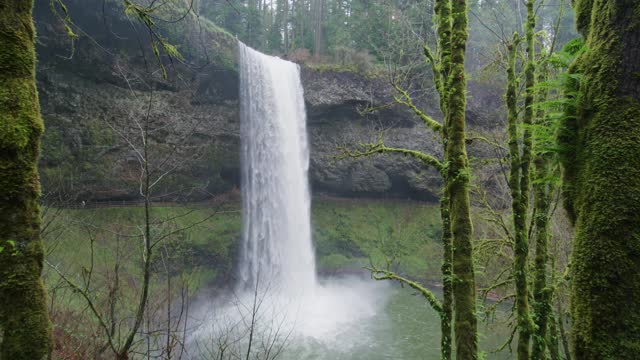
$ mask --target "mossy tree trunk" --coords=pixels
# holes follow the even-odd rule
[[[559,331],[557,325],[557,320],[554,315],[552,311],[547,318],[548,323],[547,340],[547,347],[549,350],[549,358],[552,360],[561,360],[558,335]]]
[[[516,293],[515,302],[517,321],[518,338],[517,355],[519,360],[529,359],[530,322],[528,300],[527,269],[528,245],[527,217],[528,207],[528,196],[524,196],[530,189],[523,187],[524,183],[524,156],[521,152],[520,145],[521,140],[518,133],[518,116],[516,66],[517,51],[519,40],[518,34],[514,34],[513,40],[508,46],[507,89],[506,94],[508,133],[508,144],[510,160],[509,189],[510,187],[514,235],[514,250],[513,273]]]
[[[531,359],[536,360],[541,360],[547,358],[546,354],[549,325],[548,320],[552,312],[551,302],[552,298],[552,292],[547,283],[548,245],[550,236],[549,229],[552,190],[544,179],[550,175],[549,160],[540,154],[535,160],[535,174],[537,183],[534,184],[535,242],[535,254],[533,274],[533,278],[534,319],[535,327],[533,331]]]
[[[575,222],[575,236],[572,263],[572,287],[571,310],[573,324],[572,335],[575,358],[583,360],[608,359],[637,359],[640,350],[640,252],[640,60],[640,3],[636,0],[579,0],[574,2],[579,29],[586,39],[587,50],[577,58],[572,67],[573,72],[583,74],[580,83],[574,83],[580,94],[575,113],[568,115],[560,140],[566,150],[563,157],[567,207]]]
[[[452,337],[453,303],[453,253],[450,211],[450,199],[447,182],[447,171],[441,171],[444,182],[441,200],[442,237],[443,247],[443,262],[441,267],[443,286],[443,294],[441,324],[441,350],[442,360],[450,360],[452,356]],[[449,111],[447,91],[444,87],[447,83],[451,66],[451,0],[435,0],[434,10],[438,20],[437,31],[438,43],[440,50],[439,66],[434,68],[434,77],[440,98],[440,109],[443,115],[443,124],[441,134],[444,145],[448,135]],[[443,145],[444,158],[446,158],[447,148]]]
[[[557,331],[552,330],[556,328],[548,321],[553,312],[551,304],[552,298],[552,290],[547,284],[547,266],[549,261],[548,244],[551,237],[549,227],[551,212],[551,198],[555,190],[549,179],[553,173],[552,169],[551,156],[538,144],[534,160],[534,181],[532,186],[534,194],[534,217],[535,230],[534,234],[535,242],[535,255],[533,271],[533,296],[534,302],[533,309],[534,315],[533,319],[535,326],[532,333],[532,341],[531,360],[543,360],[548,358],[547,349],[553,354],[552,350],[548,345],[550,332],[554,338]],[[544,111],[539,109],[536,115],[536,126],[541,127],[548,127],[552,125],[547,121]],[[548,66],[541,64],[538,79],[538,85],[546,80]],[[544,90],[539,93],[538,104],[547,101],[548,92]],[[557,338],[554,344],[557,348]]]
[[[444,156],[442,161],[432,155],[411,149],[386,147],[380,135],[377,143],[361,144],[362,150],[349,150],[345,147],[337,147],[344,153],[337,158],[356,158],[385,153],[398,153],[411,156],[441,173],[444,181],[441,203],[441,215],[443,223],[443,302],[438,302],[433,294],[420,286],[389,271],[372,268],[376,279],[391,279],[399,281],[421,291],[440,316],[442,333],[441,346],[441,356],[443,360],[449,360],[452,356],[452,326],[455,333],[456,359],[475,360],[478,356],[475,281],[473,258],[473,229],[471,220],[469,195],[471,174],[466,149],[465,115],[466,103],[465,53],[468,36],[468,26],[466,0],[435,0],[435,11],[437,18],[438,53],[436,57],[427,44],[424,45],[424,53],[428,64],[432,66],[436,90],[440,96],[440,106],[443,116],[443,123],[438,123],[414,104],[410,94],[392,80],[392,85],[396,91],[395,102],[413,110],[429,129],[439,134],[442,139]]]
[[[447,175],[446,179],[450,205],[450,214],[453,250],[453,292],[455,313],[454,318],[454,329],[456,341],[456,358],[463,360],[477,359],[477,327],[475,281],[473,258],[473,230],[470,211],[470,170],[466,148],[465,112],[466,103],[465,53],[468,36],[467,0],[452,0],[451,5],[452,23],[451,30],[451,65],[447,91],[449,95],[448,106],[446,153]]]
[[[43,123],[41,119],[35,79],[35,52],[34,48],[35,32],[32,20],[33,1],[21,0],[5,0],[0,3],[0,220],[0,326],[2,333],[2,342],[0,346],[0,359],[23,360],[36,360],[46,358],[51,348],[51,328],[47,312],[45,290],[40,277],[43,265],[43,250],[40,235],[40,211],[38,203],[40,189],[37,167]]]
[[[444,193],[441,199],[441,208],[443,252],[443,263],[441,269],[442,273],[443,289],[442,312],[441,317],[441,348],[442,360],[450,360],[452,356],[452,329],[453,307],[453,284],[452,261],[453,252],[452,249],[452,242],[451,225],[449,213],[449,198],[445,187]]]
[[[528,265],[529,243],[528,213],[530,207],[532,148],[533,150],[532,127],[534,122],[535,78],[536,57],[535,50],[535,31],[536,21],[534,9],[534,0],[526,0],[527,20],[525,27],[526,59],[524,63],[525,91],[522,122],[523,128],[521,137],[518,128],[518,112],[516,61],[520,38],[516,32],[508,46],[507,87],[506,95],[508,127],[510,165],[509,184],[511,199],[514,237],[514,244],[513,277],[515,285],[515,297],[516,323],[518,336],[517,345],[517,359],[522,360],[529,360],[531,338],[534,328],[530,312],[528,275],[529,269]]]
[[[531,127],[534,117],[534,109],[535,63],[535,31],[536,21],[534,9],[534,0],[526,0],[527,20],[525,28],[526,50],[527,55],[525,67],[525,94],[523,124],[522,154],[519,160],[520,171],[519,200],[514,200],[515,247],[514,276],[516,284],[516,299],[518,335],[517,358],[521,360],[528,360],[530,356],[530,341],[533,328],[529,305],[528,272],[529,234],[527,226],[527,217],[529,209],[529,195],[531,190],[530,179],[530,171],[532,159],[532,140]]]

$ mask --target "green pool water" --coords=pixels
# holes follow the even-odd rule
[[[440,360],[440,327],[438,317],[421,296],[416,295],[414,291],[396,286],[388,286],[384,288],[387,299],[374,316],[364,320],[344,326],[340,331],[320,339],[290,337],[281,358],[286,360],[303,359],[333,360],[342,359],[364,360],[403,359]],[[484,359],[510,359],[514,357],[506,351],[496,354],[491,352],[508,337],[506,330],[497,325],[490,326],[481,323],[479,329],[480,348],[484,353]]]

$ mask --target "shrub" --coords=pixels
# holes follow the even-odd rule
[[[370,71],[373,66],[373,58],[367,50],[361,50],[359,51],[355,49],[339,46],[341,47],[336,47],[333,51],[333,62],[345,66],[352,66],[360,72],[363,73]]]
[[[304,48],[297,48],[288,54],[287,58],[291,61],[297,63],[306,63],[310,61],[312,57],[311,53],[308,49]]]

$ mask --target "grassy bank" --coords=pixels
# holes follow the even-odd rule
[[[429,280],[438,279],[441,258],[439,206],[420,202],[371,200],[317,199],[313,202],[312,215],[313,234],[319,268],[323,272],[360,269],[371,261],[377,266],[382,267],[390,261],[393,268],[411,277]]]
[[[122,342],[120,335],[130,329],[142,289],[144,213],[142,206],[66,209],[46,209],[44,238],[47,260],[52,266],[45,267],[44,276],[49,295],[50,312],[54,325],[57,358],[66,358],[66,354],[80,354],[80,358],[92,358],[96,350],[105,347],[105,333],[99,322],[104,321],[114,332],[117,341]],[[189,316],[189,326],[199,326],[188,306],[217,297],[216,291],[226,291],[225,285],[234,285],[235,266],[241,235],[241,213],[238,199],[220,205],[208,204],[159,204],[151,209],[151,241],[155,244],[152,256],[150,289],[144,328],[163,332],[171,318],[174,324],[180,324],[183,312]],[[372,263],[379,267],[391,266],[393,270],[428,283],[439,282],[441,257],[439,205],[414,201],[314,198],[312,206],[312,229],[319,274],[325,276],[367,271],[362,268]],[[58,271],[86,292],[102,320],[95,315],[84,298],[61,278]]]
[[[438,206],[419,202],[317,198],[313,200],[312,215],[313,236],[319,271],[324,274],[359,271],[372,260],[377,266],[385,266],[389,258],[393,260],[392,266],[406,275],[427,280],[438,279],[441,253],[439,239],[440,235]],[[198,276],[198,286],[226,283],[232,279],[241,231],[241,214],[238,202],[234,202],[221,206],[211,206],[200,204],[185,206],[160,206],[152,208],[153,236],[161,240],[155,252],[157,266],[164,269],[170,263],[171,272],[186,271]],[[144,216],[143,209],[138,207],[121,208],[75,209],[50,209],[44,219],[49,224],[44,235],[48,260],[66,272],[77,272],[91,266],[92,250],[94,259],[93,268],[108,272],[117,263],[129,274],[137,274],[141,260],[141,234]]]

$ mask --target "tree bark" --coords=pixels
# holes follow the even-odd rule
[[[637,359],[640,346],[640,228],[640,118],[640,3],[636,0],[578,0],[575,5],[579,28],[586,39],[587,50],[577,58],[571,70],[584,76],[580,82],[575,81],[571,87],[579,92],[575,113],[568,113],[560,140],[564,148],[565,188],[567,207],[575,222],[575,236],[572,263],[572,288],[571,311],[573,324],[572,335],[575,358],[582,360],[609,359]]]
[[[447,91],[449,95],[448,106],[449,107],[446,152],[448,168],[447,179],[448,194],[450,198],[450,209],[451,227],[453,238],[453,292],[455,313],[454,318],[454,329],[456,341],[456,358],[462,360],[477,360],[477,332],[475,278],[473,259],[473,230],[470,211],[470,202],[469,193],[471,172],[469,167],[465,141],[466,137],[465,127],[466,93],[465,62],[465,53],[468,36],[468,30],[467,5],[466,0],[452,0],[451,5],[452,22],[451,31],[451,65]]]
[[[527,217],[529,209],[529,194],[531,190],[530,181],[530,171],[532,159],[532,142],[531,125],[533,124],[534,112],[533,108],[535,79],[535,26],[536,22],[534,8],[534,0],[526,0],[527,20],[525,28],[526,48],[527,56],[525,68],[525,95],[523,123],[524,127],[522,145],[522,155],[520,159],[520,183],[519,198],[514,206],[514,217],[516,237],[515,243],[515,262],[516,304],[518,320],[518,360],[529,360],[530,354],[530,342],[533,324],[531,319],[529,303],[528,274],[529,232],[527,228]]]
[[[283,46],[284,52],[286,55],[289,51],[289,0],[284,0],[283,5],[284,5],[283,12],[282,24],[283,28]]]
[[[453,284],[452,261],[453,252],[452,249],[452,241],[451,226],[449,210],[449,198],[446,186],[441,201],[441,208],[443,252],[443,263],[441,268],[443,279],[443,293],[441,323],[441,350],[442,360],[451,360],[452,354],[452,332],[453,302]]]
[[[324,0],[314,0],[315,7],[314,12],[314,56],[318,59],[322,55],[323,37],[323,28]]]
[[[548,358],[547,353],[548,347],[553,357],[553,350],[548,346],[549,332],[552,332],[552,337],[556,338],[556,332],[551,331],[556,328],[549,320],[553,313],[551,302],[553,294],[552,290],[547,284],[547,265],[549,261],[548,246],[550,237],[549,228],[551,213],[551,198],[556,188],[550,183],[549,178],[552,173],[550,156],[539,148],[534,158],[535,178],[533,186],[534,195],[535,233],[535,255],[533,277],[534,320],[535,326],[533,331],[531,360],[543,360]],[[536,122],[539,127],[547,127],[552,125],[547,121],[544,110],[537,110]],[[543,83],[546,79],[548,66],[544,65],[539,73],[538,83]],[[543,104],[547,99],[548,91],[541,91],[538,102]]]
[[[510,190],[514,231],[514,253],[513,272],[516,294],[515,305],[517,318],[518,340],[517,355],[519,359],[529,359],[530,322],[528,300],[527,273],[528,238],[526,222],[528,207],[528,197],[523,194],[528,192],[528,188],[523,188],[523,157],[520,152],[520,139],[518,135],[517,81],[515,72],[517,52],[519,41],[518,35],[514,34],[513,40],[508,46],[508,60],[506,101],[508,113],[508,127],[510,164],[509,185]]]
[[[46,358],[51,348],[51,328],[47,312],[45,290],[40,277],[43,265],[43,250],[40,234],[40,211],[38,201],[40,194],[40,187],[37,166],[40,148],[40,139],[44,128],[40,113],[35,77],[35,66],[36,60],[34,47],[35,31],[32,20],[33,1],[17,0],[0,1],[0,174],[0,272],[0,329],[2,336],[0,347],[0,359],[35,360]]]

